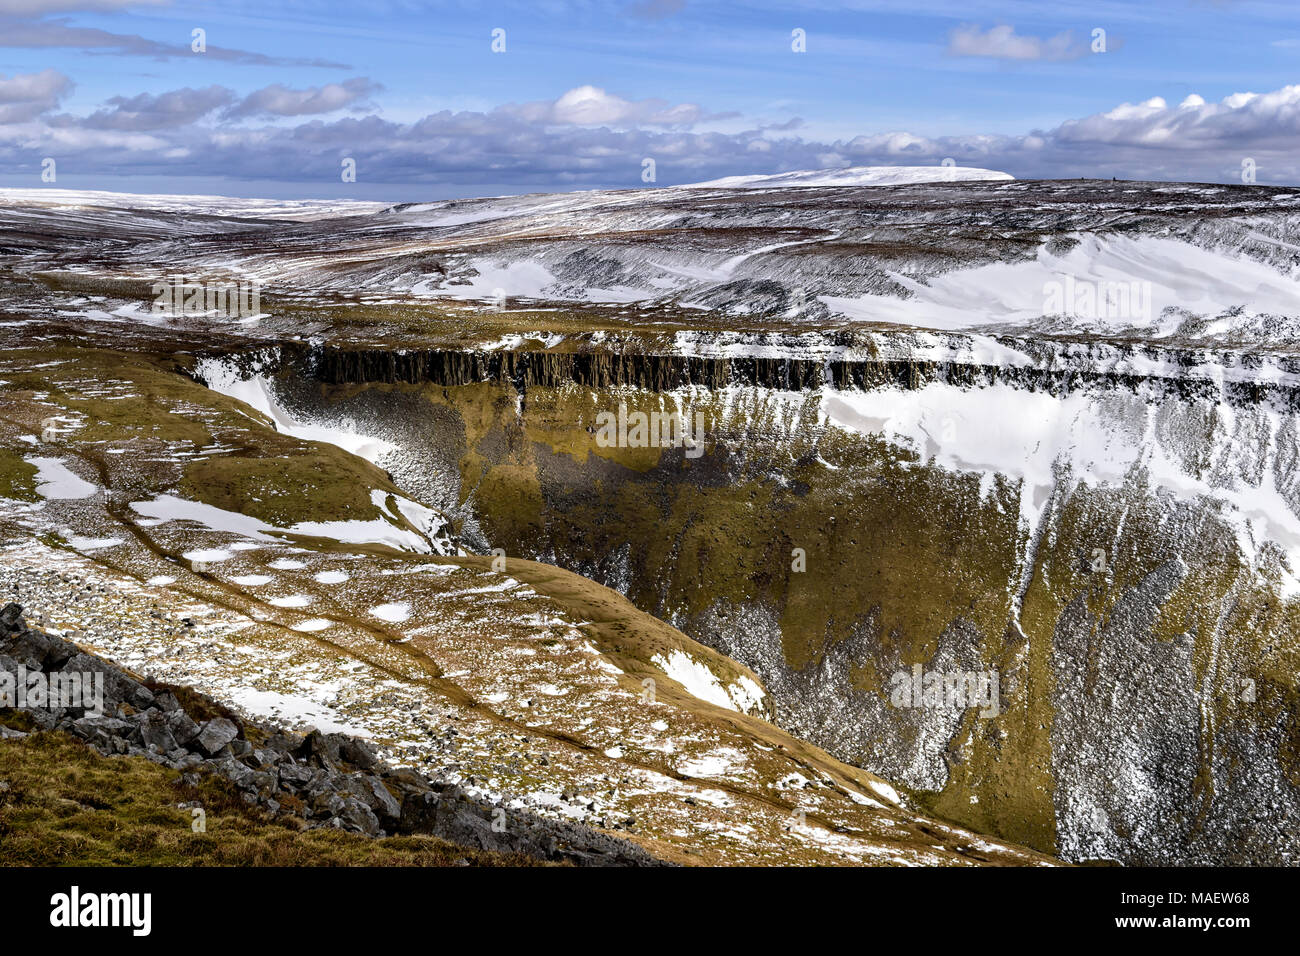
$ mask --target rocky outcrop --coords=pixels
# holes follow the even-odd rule
[[[955,357],[943,359],[881,356],[845,359],[747,356],[731,357],[651,353],[639,349],[578,351],[396,350],[321,347],[286,350],[285,359],[298,373],[326,385],[402,384],[453,387],[481,383],[510,384],[521,394],[532,388],[557,388],[572,384],[598,390],[627,386],[659,393],[694,386],[706,388],[755,387],[785,391],[805,391],[828,387],[838,390],[863,391],[885,388],[920,389],[936,382],[971,389],[1001,384],[1058,397],[1084,389],[1141,391],[1153,400],[1221,400],[1237,406],[1267,402],[1287,411],[1300,411],[1300,387],[1287,379],[1300,372],[1300,361],[1279,359],[1280,380],[1234,380],[1220,370],[1258,364],[1258,356],[1227,354],[1208,357],[1201,350],[1159,349],[1108,350],[1103,356],[1048,354],[1033,363],[1006,365]],[[1031,344],[1007,337],[1006,344],[1032,350]],[[1159,367],[1161,371],[1133,371],[1135,365]]]
[[[181,772],[187,783],[198,783],[202,775],[217,774],[234,784],[245,802],[275,816],[296,815],[306,827],[331,827],[368,835],[427,834],[467,847],[585,865],[659,865],[659,861],[636,845],[574,823],[553,820],[491,804],[456,785],[432,781],[411,769],[388,766],[364,740],[342,734],[312,731],[303,736],[248,721],[188,689],[149,684],[66,640],[26,626],[19,606],[12,603],[0,610],[0,671],[29,686],[50,686],[63,676],[78,675],[78,688],[92,687],[72,700],[50,697],[14,702],[37,731],[65,731],[103,754],[140,757]],[[4,710],[0,709],[0,739],[21,740],[28,733],[2,725]]]

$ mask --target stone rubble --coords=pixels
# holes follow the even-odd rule
[[[171,689],[146,682],[63,639],[26,625],[20,605],[10,602],[0,612],[0,672],[93,673],[103,674],[102,715],[87,714],[85,707],[29,706],[22,709],[38,731],[62,731],[81,739],[101,754],[135,756],[180,771],[186,783],[197,784],[205,774],[217,774],[232,782],[247,803],[275,816],[298,815],[306,827],[332,827],[376,837],[398,834],[433,835],[463,846],[583,865],[662,865],[641,847],[575,823],[549,819],[496,805],[453,784],[432,781],[410,768],[394,768],[379,758],[368,742],[343,734],[311,731],[303,736],[234,715],[207,717],[188,711]],[[0,739],[17,740],[28,734],[0,725]],[[210,713],[222,708],[195,695]]]

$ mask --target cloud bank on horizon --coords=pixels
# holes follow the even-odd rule
[[[1090,5],[858,1],[829,12],[819,4],[769,8],[760,0],[744,18],[729,4],[662,0],[606,5],[558,0],[549,4],[374,3],[357,9],[327,4],[311,15],[275,13],[243,0],[183,5],[162,0],[0,0],[0,185],[40,185],[46,169],[58,170],[53,185],[166,192],[210,190],[220,181],[231,195],[304,195],[402,198],[689,183],[726,177],[839,167],[954,163],[1006,171],[1019,178],[1091,177],[1239,182],[1247,165],[1259,183],[1300,183],[1300,83],[1287,82],[1300,58],[1300,13],[1273,3]]]

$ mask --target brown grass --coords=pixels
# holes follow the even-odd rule
[[[433,837],[409,836],[378,839],[330,829],[301,830],[302,820],[273,818],[245,805],[229,783],[220,777],[205,778],[197,788],[184,785],[179,773],[137,757],[103,757],[78,740],[58,732],[36,733],[25,739],[0,741],[0,864],[7,866],[111,866],[134,865],[191,866],[543,866],[533,858],[468,849]],[[206,815],[206,832],[194,832],[192,810],[179,804],[199,805]]]

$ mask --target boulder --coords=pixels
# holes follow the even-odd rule
[[[177,709],[168,711],[164,705],[162,709],[166,711],[166,717],[168,728],[180,746],[187,746],[199,735],[200,729],[198,724],[183,710]]]
[[[372,775],[348,774],[342,782],[345,789],[350,793],[363,801],[380,817],[393,822],[401,818],[401,805],[378,777]]]
[[[23,629],[22,607],[16,603],[10,602],[0,609],[0,635],[6,635]]]
[[[269,770],[275,767],[281,760],[283,755],[275,750],[264,748],[252,749],[240,759],[247,765],[257,770]]]
[[[178,744],[169,729],[166,717],[159,709],[151,709],[139,715],[138,733],[141,744],[148,748],[156,748],[159,753],[165,754],[178,748]]]
[[[182,707],[179,701],[171,691],[164,691],[156,696],[156,706],[163,711],[168,713],[177,712],[183,712]]]
[[[95,672],[104,674],[105,707],[125,703],[138,710],[145,710],[154,705],[155,697],[147,687],[121,670],[98,658],[82,652],[77,652],[63,665],[64,669],[83,672]]]
[[[84,717],[72,721],[71,732],[75,735],[91,742],[101,748],[110,747],[114,738],[124,738],[136,728],[131,722],[108,716]]]
[[[235,724],[225,717],[218,717],[205,722],[201,727],[194,741],[204,752],[210,755],[215,755],[237,738],[238,730]]]
[[[279,776],[283,785],[288,788],[299,791],[315,789],[312,785],[318,775],[323,779],[323,772],[316,768],[309,767],[305,764],[286,760],[278,765]]]
[[[381,762],[369,744],[358,738],[343,737],[338,746],[338,754],[344,761],[360,770],[368,772],[374,769]]]
[[[378,835],[381,830],[379,820],[369,806],[358,798],[353,796],[343,797],[343,808],[338,814],[346,829],[352,830],[372,836]]]
[[[296,756],[305,761],[319,767],[326,769],[333,769],[337,768],[340,758],[338,735],[329,735],[323,734],[316,730],[312,730],[304,739],[296,751]]]

